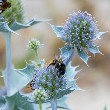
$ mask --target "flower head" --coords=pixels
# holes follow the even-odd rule
[[[91,15],[91,14],[86,13],[88,12],[83,12],[79,11],[79,12],[74,13],[69,17],[64,26],[57,26],[51,25],[52,28],[59,38],[63,40],[65,43],[65,45],[62,49],[61,47],[61,57],[65,57],[63,58],[66,59],[65,64],[69,64],[68,63],[71,59],[72,55],[73,57],[74,51],[75,50],[77,50],[79,56],[87,65],[87,63],[89,56],[86,54],[85,49],[89,50],[90,52],[94,54],[99,53],[101,53],[98,48],[98,46],[94,45],[94,40],[98,39],[105,33],[107,32],[99,32],[99,30],[97,26],[97,22]]]
[[[79,72],[75,70],[77,67],[72,67],[70,62],[69,65],[65,65],[65,69],[64,66],[64,64],[61,58],[54,58],[56,59],[52,60],[49,64],[44,66],[45,67],[40,68],[36,68],[33,78],[33,80],[32,80],[30,85],[33,90],[41,90],[39,89],[45,90],[46,93],[48,98],[45,101],[45,102],[51,100],[55,98],[56,99],[58,99],[70,93],[75,90],[81,90],[76,84],[76,80],[74,79],[76,74]]]
[[[4,17],[6,21],[7,20],[9,26],[11,26],[15,20],[21,23],[23,23],[24,16],[23,11],[22,3],[21,0],[8,0],[9,3],[11,3],[11,7],[9,8],[5,11],[4,10],[3,17],[3,19]]]
[[[59,75],[59,72],[57,68],[54,67],[56,66],[49,65],[51,66],[46,66],[43,68],[41,68],[35,71],[34,77],[31,83],[32,89],[39,89],[39,87],[44,89],[46,92],[48,96],[48,97],[52,99],[58,92],[59,90],[67,88],[66,87],[66,78],[65,80],[64,75]]]
[[[41,44],[38,40],[34,39],[31,39],[29,42],[28,47],[31,49],[35,50],[35,51],[39,49],[41,45]]]
[[[80,12],[80,11],[76,13],[73,13],[70,17],[66,22],[66,23],[63,28],[62,33],[64,34],[66,43],[71,45],[71,46],[81,50],[81,49],[86,48],[92,47],[91,46],[91,42],[95,39],[96,39],[98,33],[98,29],[97,24],[95,20],[96,19],[93,19],[91,15],[86,12]]]
[[[42,89],[36,89],[33,93],[33,97],[34,101],[38,101],[37,102],[46,100],[47,95],[46,94],[44,90]]]

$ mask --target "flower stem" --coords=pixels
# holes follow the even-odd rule
[[[11,80],[10,82],[11,78],[10,75],[12,71],[12,64],[11,51],[11,33],[9,32],[4,32],[3,35],[5,40],[6,46],[6,63],[5,76],[6,76],[5,79],[5,83],[7,90],[7,97],[9,95],[10,91],[10,84]],[[14,108],[14,104],[13,107],[9,100],[7,100],[6,109],[7,110],[13,110]]]
[[[53,99],[52,98],[51,103],[52,110],[57,110],[57,99]]]
[[[6,45],[6,74],[5,72],[6,77],[5,81],[7,90],[7,95],[9,95],[10,87],[10,81],[11,77],[10,79],[10,74],[12,70],[12,64],[11,51],[11,33],[9,32],[5,32],[3,33]]]
[[[39,106],[40,110],[42,110],[42,101],[39,101]]]

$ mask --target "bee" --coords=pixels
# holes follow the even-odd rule
[[[56,68],[58,72],[58,76],[60,76],[64,75],[66,70],[66,66],[63,62],[62,59],[57,57],[58,58],[53,59],[48,65],[48,68],[50,66],[54,66]]]
[[[0,0],[0,14],[4,12],[6,9],[11,7],[11,3],[7,2],[7,0]]]
[[[66,69],[66,65],[64,64],[62,59],[58,57],[54,58],[56,59],[51,60],[49,64],[48,63],[47,68],[51,66],[54,66],[57,71],[58,75],[57,73],[58,77],[62,77],[65,73]],[[28,88],[32,90],[36,90],[31,87],[35,84],[34,81],[35,77],[36,79],[36,75],[32,76],[34,77],[32,81],[27,85],[27,89]]]

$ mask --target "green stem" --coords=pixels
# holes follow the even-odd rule
[[[5,81],[7,90],[7,95],[9,95],[10,87],[10,79],[11,81],[10,75],[12,71],[12,64],[11,51],[11,33],[9,32],[5,32],[3,33],[6,45],[6,74],[5,72],[6,77]]]
[[[40,99],[39,104],[39,106],[40,110],[42,110],[42,101]]]
[[[5,40],[6,46],[6,64],[5,75],[4,73],[5,77],[4,76],[5,80],[5,84],[7,89],[7,96],[9,96],[10,90],[10,81],[11,83],[10,79],[11,81],[11,76],[10,75],[12,71],[12,64],[11,51],[11,33],[9,32],[4,32],[3,35]],[[7,100],[6,105],[6,110],[14,110],[14,104],[13,106],[9,100]]]
[[[57,99],[53,99],[52,98],[51,103],[52,110],[57,110]]]

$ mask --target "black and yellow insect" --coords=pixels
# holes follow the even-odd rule
[[[48,68],[50,66],[54,66],[58,71],[59,76],[64,75],[66,70],[66,66],[63,62],[62,59],[57,57],[58,58],[53,59],[48,65]]]
[[[7,0],[0,0],[0,14],[4,12],[6,9],[11,7],[11,3],[7,2]]]
[[[56,59],[51,60],[49,64],[48,63],[47,68],[51,66],[55,67],[56,70],[57,68],[57,72],[58,74],[57,75],[59,76],[57,77],[62,77],[65,73],[66,69],[66,65],[64,64],[62,59],[58,57],[54,58]],[[34,90],[36,90],[32,88],[32,84],[34,80],[34,79],[27,85],[28,89]],[[37,76],[33,77],[36,78],[36,77]]]

